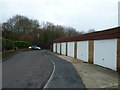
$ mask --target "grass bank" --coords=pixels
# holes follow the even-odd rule
[[[1,53],[2,57],[2,59],[4,59],[13,54],[17,51],[13,50],[8,50],[10,51],[6,51]]]
[[[0,53],[0,57],[2,57],[2,61],[3,60],[8,57],[18,52],[25,51],[30,51],[32,49],[19,49],[15,50],[10,50]]]

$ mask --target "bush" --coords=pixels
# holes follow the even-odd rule
[[[6,44],[6,39],[4,38],[2,38],[2,49],[4,52]]]
[[[2,37],[0,37],[0,52],[2,49]]]
[[[26,48],[30,46],[31,45],[33,44],[31,42],[23,41],[13,41],[9,39],[7,39],[0,37],[0,42],[2,39],[2,44],[0,44],[1,45],[2,45],[0,49],[1,50],[2,48],[3,52],[5,50],[9,50],[14,48],[15,47],[22,48]]]
[[[8,39],[2,38],[2,50],[9,50],[14,48],[14,42],[12,40]]]
[[[20,48],[26,48],[32,45],[32,43],[31,42],[23,41],[14,41],[14,43],[15,47]]]
[[[13,49],[14,47],[14,42],[12,40],[6,39],[6,43],[5,48],[9,49]]]

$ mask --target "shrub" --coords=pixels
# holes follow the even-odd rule
[[[32,45],[32,43],[31,42],[23,41],[14,41],[14,43],[15,47],[20,48],[26,48]]]
[[[14,42],[12,40],[6,39],[6,43],[5,48],[9,49],[13,49],[14,47]]]
[[[2,38],[2,50],[9,50],[14,48],[14,42],[12,40],[8,39]]]
[[[7,39],[3,38],[2,39],[2,50],[6,49],[5,48],[5,44],[6,44],[5,40]]]
[[[31,42],[23,41],[13,41],[9,39],[1,38],[0,39],[1,41],[2,39],[2,44],[1,45],[3,46],[0,48],[0,51],[2,47],[2,49],[4,51],[5,50],[9,50],[14,48],[15,47],[22,48],[26,48],[30,46],[31,45],[33,44]]]
[[[0,37],[0,52],[2,49],[2,37]]]

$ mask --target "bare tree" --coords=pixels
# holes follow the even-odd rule
[[[89,33],[95,32],[95,29],[90,29],[86,32]]]
[[[3,23],[2,28],[3,28],[2,33],[3,31],[3,37],[8,39],[15,40],[22,40],[32,42],[32,43],[42,47],[45,48],[50,48],[50,44],[52,44],[53,40],[66,37],[71,37],[71,36],[83,34],[85,32],[81,32],[75,31],[77,30],[71,27],[67,27],[59,25],[54,25],[54,23],[48,22],[43,22],[40,24],[37,20],[33,20],[28,18],[24,16],[19,15],[15,15],[17,16],[14,16],[7,21],[8,22]]]
[[[0,24],[0,37],[2,37],[2,24]]]

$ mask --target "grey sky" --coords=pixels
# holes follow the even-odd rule
[[[47,21],[52,22],[55,24],[69,26],[75,28],[79,31],[88,31],[88,30],[93,28],[96,30],[102,30],[118,26],[118,1],[120,0],[0,0],[0,23],[4,22],[11,17],[17,14],[27,16],[28,18],[35,19],[39,20],[40,22],[43,21]]]

